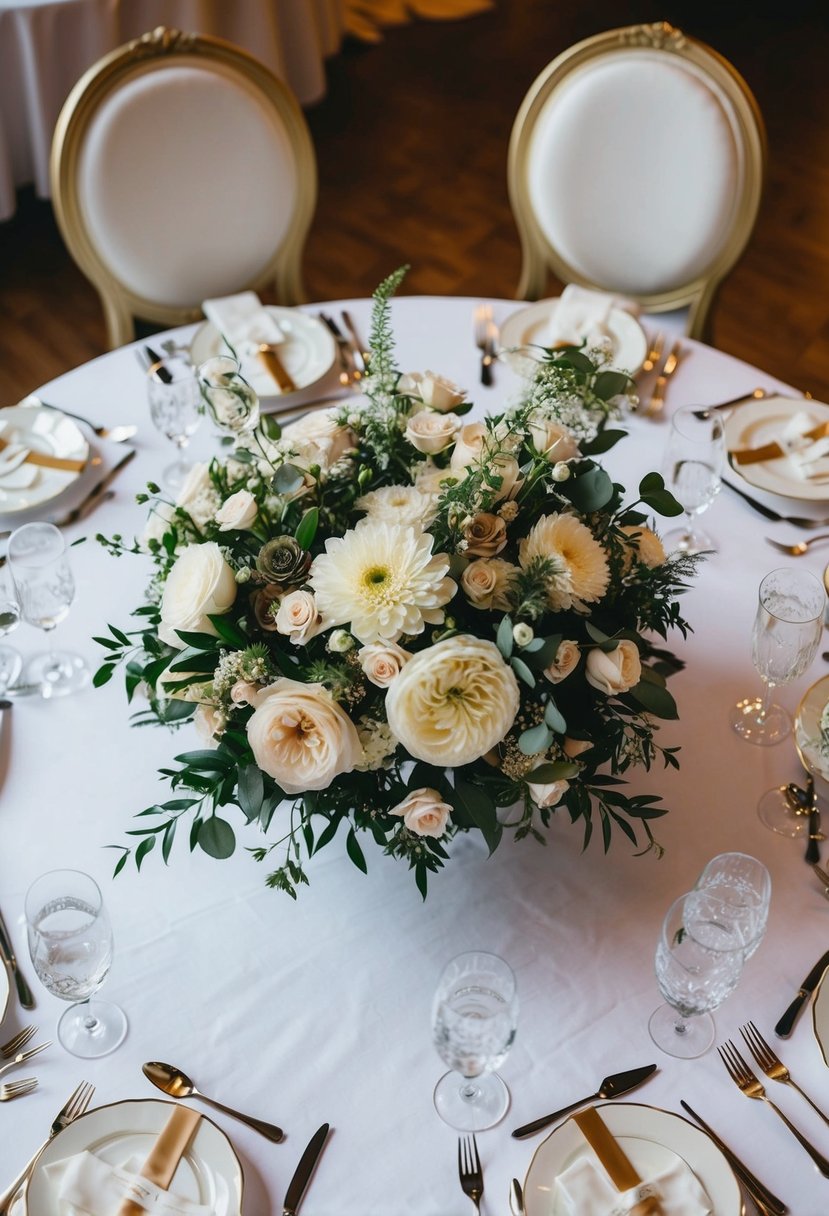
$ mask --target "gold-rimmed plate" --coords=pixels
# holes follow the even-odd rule
[[[829,734],[825,743],[822,739],[821,726],[821,719],[829,701],[829,675],[826,675],[809,687],[802,697],[794,716],[794,739],[797,750],[804,767],[815,776],[829,782]]]
[[[827,973],[825,970],[819,982],[812,1001],[812,1020],[813,1032],[817,1041],[824,1063],[829,1067],[829,984],[826,979]]]
[[[560,299],[554,298],[536,302],[511,314],[500,326],[499,345],[502,351],[500,358],[511,365],[521,374],[531,373],[537,360],[531,353],[516,349],[529,346],[544,347],[549,345],[553,322]],[[609,309],[607,329],[611,344],[611,360],[613,366],[634,376],[641,370],[648,351],[648,339],[639,321],[625,309],[616,307]],[[535,351],[537,357],[542,351]]]
[[[174,1103],[153,1099],[123,1101],[98,1107],[77,1118],[44,1147],[36,1162],[27,1190],[27,1216],[59,1216],[59,1178],[51,1167],[71,1156],[87,1150],[112,1166],[122,1166],[131,1159],[143,1163],[168,1119]],[[241,1164],[227,1136],[210,1118],[202,1116],[194,1136],[180,1162],[169,1187],[170,1193],[209,1207],[213,1216],[240,1216],[242,1207],[243,1175]]]
[[[0,1026],[2,1024],[8,1009],[10,990],[10,985],[8,969],[4,963],[0,960]]]
[[[53,407],[11,406],[0,411],[0,438],[11,452],[13,444],[47,456],[85,464],[90,454],[89,444],[75,420]],[[57,469],[40,466],[25,461],[9,473],[0,477],[0,516],[10,516],[49,503],[70,488],[83,475],[84,469]]]
[[[660,1172],[678,1155],[695,1175],[709,1198],[711,1210],[719,1216],[741,1216],[743,1209],[739,1186],[726,1159],[705,1133],[682,1117],[659,1108],[639,1104],[615,1102],[600,1105],[602,1119],[642,1177]],[[531,1161],[524,1183],[525,1216],[566,1216],[561,1199],[556,1195],[555,1180],[577,1158],[591,1152],[576,1124],[571,1120],[565,1120],[538,1147]]]
[[[725,420],[724,427],[727,452],[760,447],[781,440],[787,427],[799,414],[804,418],[800,430],[805,431],[829,421],[829,405],[807,398],[793,398],[773,395],[757,401],[747,402],[731,412]],[[829,499],[829,456],[823,456],[802,469],[786,455],[770,460],[742,464],[731,458],[732,470],[753,487],[790,498],[806,501],[823,501]]]

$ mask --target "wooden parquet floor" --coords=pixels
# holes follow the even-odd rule
[[[493,11],[463,22],[418,22],[388,31],[380,46],[349,43],[330,61],[327,98],[306,112],[316,147],[320,181],[319,202],[306,253],[306,287],[312,301],[366,295],[395,267],[410,262],[404,293],[514,296],[521,258],[507,195],[505,169],[510,128],[519,103],[537,74],[561,50],[592,33],[636,21],[667,19],[715,47],[740,70],[756,95],[768,127],[770,171],[761,214],[749,249],[722,289],[713,317],[713,344],[829,401],[829,57],[829,13],[824,3],[756,3],[745,17],[722,3],[662,4],[601,0],[572,6],[559,0],[497,0]],[[52,377],[106,350],[98,297],[65,253],[48,205],[23,190],[16,217],[0,226],[0,404],[9,404]]]

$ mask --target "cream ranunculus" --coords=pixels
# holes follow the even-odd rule
[[[442,414],[426,408],[414,414],[409,418],[404,435],[417,451],[427,455],[434,455],[445,450],[453,443],[460,424],[457,416],[451,413]]]
[[[387,688],[399,674],[403,667],[411,658],[411,654],[393,642],[378,641],[362,647],[357,653],[357,657],[368,680],[378,687]]]
[[[552,663],[544,670],[543,675],[552,683],[558,683],[565,679],[575,668],[579,662],[580,652],[578,642],[571,640],[561,640]]]
[[[447,378],[428,371],[421,373],[410,373],[401,377],[398,383],[398,391],[412,397],[418,398],[431,409],[440,413],[447,413],[466,401],[467,395],[466,391]]]
[[[240,530],[249,530],[255,522],[258,514],[258,505],[254,496],[247,490],[241,490],[228,497],[216,513],[215,519],[219,526],[220,531]]]
[[[452,470],[458,471],[481,460],[488,432],[484,423],[478,422],[464,424],[458,432],[454,448],[450,460],[450,466]]]
[[[597,648],[593,649],[588,653],[586,665],[586,680],[597,690],[609,696],[622,694],[636,685],[641,677],[641,663],[638,649],[634,642],[624,638],[613,651],[605,652]]]
[[[444,834],[452,807],[441,799],[439,792],[433,788],[425,787],[413,791],[401,802],[391,809],[391,814],[402,816],[406,828],[417,835],[437,838]]]
[[[499,558],[473,560],[464,570],[461,576],[461,586],[471,604],[479,609],[507,611],[512,606],[511,591],[511,581],[518,572],[518,568],[511,563]]]
[[[658,535],[649,528],[639,525],[628,525],[620,528],[621,532],[625,534],[639,561],[647,567],[652,569],[664,563],[666,559],[666,553],[662,542]],[[627,565],[631,564],[629,559]]]
[[[519,692],[515,674],[505,663],[495,644],[469,635],[460,635],[442,641],[414,655],[390,686],[386,698],[387,719],[394,734],[413,757],[445,767],[465,765],[482,756],[503,739],[513,724],[519,705]]]
[[[505,521],[500,517],[490,513],[482,512],[474,516],[464,529],[465,551],[467,555],[481,557],[493,557],[502,551],[507,543],[507,533]]]
[[[162,641],[178,649],[184,648],[185,644],[177,635],[177,630],[205,633],[216,635],[216,629],[208,618],[212,615],[221,615],[229,611],[235,601],[237,589],[234,573],[225,560],[220,547],[214,541],[186,546],[180,554],[167,577],[161,601],[159,635]]]
[[[291,795],[327,788],[338,775],[352,771],[362,758],[362,750],[355,726],[322,684],[304,684],[284,678],[263,690],[257,700],[257,708],[247,723],[247,734],[256,764],[276,781],[286,794]]]
[[[545,808],[557,805],[569,788],[569,782],[565,780],[559,780],[548,783],[533,783],[528,781],[527,785],[533,800],[539,808]]]
[[[559,423],[536,412],[528,421],[528,431],[534,447],[537,453],[546,457],[552,463],[567,460],[579,454],[578,444],[569,430]]]
[[[275,619],[276,630],[281,634],[288,636],[295,645],[303,644],[318,633],[323,627],[314,596],[309,592],[302,590],[295,590],[287,594],[281,599]]]

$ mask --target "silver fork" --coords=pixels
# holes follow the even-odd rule
[[[783,1122],[814,1162],[818,1169],[824,1177],[829,1177],[829,1162],[809,1142],[805,1137],[766,1094],[763,1086],[734,1045],[730,1040],[718,1048],[719,1055],[731,1078],[744,1095],[750,1098],[762,1100],[771,1107]]]
[[[95,1088],[91,1083],[81,1082],[58,1113],[52,1124],[47,1139],[18,1175],[0,1196],[0,1216],[8,1216],[13,1202],[20,1189],[27,1184],[32,1170],[43,1147],[72,1122],[86,1111]]]
[[[20,1051],[15,1055],[5,1064],[0,1069],[0,1076],[22,1063],[30,1059],[52,1045],[50,1040],[43,1044],[25,1051]]]
[[[492,305],[482,304],[476,307],[474,315],[474,330],[475,344],[481,352],[481,383],[485,386],[491,386],[493,382],[492,371],[492,365],[495,359],[496,350],[497,330],[493,318]]]
[[[825,1123],[829,1124],[829,1118],[801,1088],[793,1079],[787,1067],[760,1033],[753,1022],[749,1022],[740,1028],[740,1032],[759,1067],[769,1079],[791,1085],[807,1102]]]
[[[30,1092],[36,1087],[38,1083],[36,1078],[26,1078],[0,1085],[0,1102],[9,1101],[19,1097],[24,1096]]]
[[[458,1154],[458,1163],[460,1183],[464,1194],[471,1198],[479,1214],[480,1212],[480,1201],[484,1192],[483,1175],[474,1134],[470,1136],[459,1137]]]
[[[24,1047],[27,1042],[32,1038],[38,1029],[33,1025],[28,1025],[22,1029],[4,1044],[0,1048],[0,1056],[7,1060]]]

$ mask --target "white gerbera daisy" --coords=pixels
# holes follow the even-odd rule
[[[547,589],[550,606],[553,611],[570,609],[583,610],[585,605],[599,601],[607,590],[610,573],[605,552],[588,527],[571,514],[554,514],[541,517],[520,544],[519,555],[520,564],[525,570],[534,559],[543,558],[552,559],[556,567],[549,580]]]
[[[436,505],[437,499],[435,495],[423,492],[414,486],[392,485],[371,491],[359,498],[354,505],[357,509],[366,512],[367,518],[394,524],[409,524],[425,529],[435,519],[437,512]]]
[[[348,624],[352,633],[365,645],[381,639],[392,643],[404,635],[419,635],[427,624],[441,624],[445,618],[443,607],[455,593],[457,584],[448,576],[449,556],[431,553],[432,537],[410,525],[391,524],[382,520],[366,519],[340,537],[329,538],[326,542],[326,552],[315,557],[308,580],[314,591],[319,612],[331,626]]]

